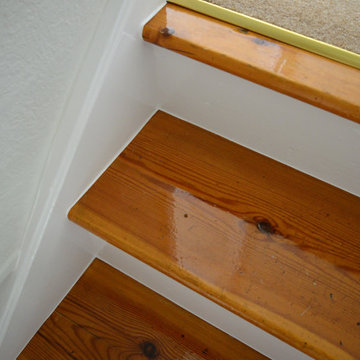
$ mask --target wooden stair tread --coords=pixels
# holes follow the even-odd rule
[[[199,360],[204,359],[216,359],[231,360],[239,358],[247,360],[266,359],[264,356],[186,311],[96,258],[88,269],[49,318],[43,325],[19,356],[19,360],[77,359],[81,360],[98,359],[135,359],[139,360],[154,359],[170,360],[179,359]]]
[[[310,355],[323,359],[345,359],[360,358],[360,210],[359,198],[202,129],[160,111],[148,123],[123,152],[70,211],[68,218],[111,243]]]
[[[196,12],[184,8],[174,4],[166,4],[145,26],[143,30],[143,38],[147,41],[239,76],[339,115],[354,121],[360,123],[360,70],[280,42]],[[167,27],[170,31],[164,31]]]

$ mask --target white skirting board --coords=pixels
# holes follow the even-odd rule
[[[6,256],[8,257],[1,259],[3,260],[0,264],[0,286],[1,286],[3,282],[7,280],[7,279],[10,275],[16,268],[17,263],[19,256],[19,250],[13,250]]]

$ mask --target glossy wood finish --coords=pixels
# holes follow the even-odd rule
[[[247,346],[208,324],[101,261],[96,259],[51,316],[43,325],[18,358],[22,360],[77,359],[85,360],[96,359],[101,360],[108,359],[139,360],[154,359],[165,360],[184,359],[191,360],[212,359],[232,360],[236,359],[253,360],[267,359]]]
[[[181,7],[173,4],[168,4],[146,24],[143,30],[143,36],[144,40],[161,46],[262,85],[360,123],[360,70],[351,67],[243,29]]]
[[[301,350],[320,359],[360,359],[360,199],[354,196],[220,137],[159,111],[123,152],[69,212],[70,219],[113,244]]]

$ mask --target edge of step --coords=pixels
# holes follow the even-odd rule
[[[182,7],[174,4],[168,3],[143,27],[143,40],[152,43],[238,76],[341,116],[360,124],[360,70],[258,34]]]

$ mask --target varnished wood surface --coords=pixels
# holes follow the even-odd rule
[[[168,4],[163,8],[144,26],[143,35],[144,40],[161,46],[265,86],[360,123],[360,70],[271,39],[181,7],[173,4]]]
[[[303,351],[320,359],[360,359],[360,199],[352,195],[229,141],[162,112],[158,112],[125,150],[69,212],[70,219],[115,245]]]
[[[149,359],[170,360],[180,359],[195,360],[207,359],[230,360],[238,359],[251,360],[266,358],[252,349],[184,310],[101,261],[96,259],[58,307],[36,334],[17,359],[24,360],[46,360],[58,359],[101,360],[110,359],[133,360],[145,360]]]

